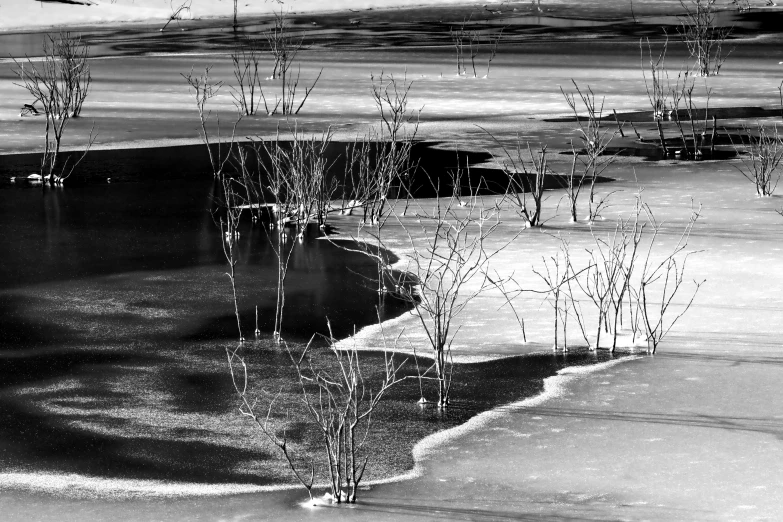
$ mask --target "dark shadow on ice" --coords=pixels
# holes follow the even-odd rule
[[[78,333],[67,327],[53,322],[45,315],[31,315],[23,313],[23,309],[36,309],[44,304],[44,300],[31,297],[0,293],[0,351],[12,350],[22,352],[28,349],[49,346],[74,340],[78,337]],[[0,381],[0,386],[6,382]]]
[[[234,482],[257,483],[264,480],[262,475],[237,472],[236,465],[251,459],[273,458],[257,450],[244,450],[208,442],[211,432],[205,440],[192,440],[193,433],[178,432],[179,440],[173,433],[163,437],[155,437],[140,433],[134,426],[128,425],[123,437],[103,435],[96,431],[72,426],[75,421],[89,424],[92,420],[102,421],[99,417],[93,418],[87,413],[65,422],[60,421],[57,416],[28,410],[3,401],[0,405],[0,439],[4,450],[3,468],[23,468],[31,471],[76,473],[107,478],[122,478],[191,481],[196,482]],[[124,422],[114,419],[114,429],[122,428]]]

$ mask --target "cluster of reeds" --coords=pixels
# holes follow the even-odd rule
[[[676,244],[670,251],[659,255],[657,247],[664,223],[658,222],[649,206],[643,202],[640,194],[633,213],[626,219],[619,219],[614,229],[604,237],[592,230],[594,247],[587,250],[589,257],[586,266],[576,267],[568,242],[562,241],[559,252],[544,261],[544,269],[534,271],[546,286],[545,294],[554,311],[555,339],[554,350],[558,349],[558,330],[563,332],[563,349],[568,350],[567,331],[569,318],[574,320],[585,343],[594,350],[602,347],[602,333],[609,335],[612,342],[603,344],[613,353],[618,345],[618,336],[624,328],[630,331],[632,347],[639,338],[646,341],[648,353],[654,354],[659,344],[683,315],[688,311],[703,281],[694,281],[694,291],[686,301],[678,301],[685,287],[685,272],[687,260],[693,252],[687,251],[689,237],[700,212],[700,208],[693,211]],[[589,317],[595,318],[594,335],[588,325]]]
[[[497,54],[498,46],[501,40],[503,33],[503,28],[499,31],[489,33],[485,35],[478,31],[469,29],[470,20],[464,19],[460,25],[450,27],[450,36],[456,51],[456,58],[457,72],[458,76],[467,76],[467,60],[469,60],[474,78],[478,77],[476,66],[476,60],[484,47],[486,50],[486,73],[484,79],[489,77],[491,65]]]

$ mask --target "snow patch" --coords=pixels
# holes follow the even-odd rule
[[[555,375],[544,379],[544,391],[539,395],[487,411],[473,417],[463,424],[446,430],[431,434],[420,441],[413,447],[414,468],[408,472],[397,476],[368,482],[370,484],[380,484],[391,483],[421,477],[424,471],[423,464],[436,449],[464,435],[478,430],[494,420],[503,417],[511,412],[541,405],[549,400],[563,395],[566,385],[577,378],[602,371],[627,361],[638,360],[641,356],[631,356],[587,366],[575,366],[563,368]]]
[[[41,493],[72,498],[106,498],[125,499],[139,497],[158,497],[163,498],[205,496],[219,496],[291,489],[302,486],[297,485],[285,485],[263,486],[243,484],[219,484],[185,483],[154,480],[110,479],[76,474],[56,473],[42,473],[10,472],[0,474],[0,490],[22,489],[35,493]]]

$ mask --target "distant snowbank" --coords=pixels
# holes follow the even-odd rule
[[[68,4],[49,1],[36,3],[30,0],[3,0],[0,4],[0,31],[41,29],[51,27],[93,25],[109,23],[167,21],[172,13],[172,4],[176,9],[183,1],[155,0],[79,0],[88,5]],[[468,2],[451,0],[345,0],[336,4],[319,0],[286,0],[282,6],[293,13],[342,11],[356,11],[357,17],[363,10],[436,5],[463,4]],[[182,20],[228,17],[233,16],[233,1],[199,0],[192,3],[190,11],[182,14]],[[249,5],[239,2],[239,17],[268,15],[281,7],[277,2],[256,2]],[[484,3],[498,3],[500,0],[484,0]]]

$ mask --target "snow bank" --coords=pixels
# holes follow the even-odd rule
[[[108,23],[166,21],[172,14],[172,4],[175,9],[182,4],[181,0],[85,0],[74,0],[79,3],[40,2],[36,4],[28,0],[4,0],[0,5],[0,31],[38,29],[56,26],[70,26],[93,25]],[[337,4],[316,0],[287,0],[283,7],[294,13],[335,11],[335,5],[339,5],[340,11],[359,11],[373,9],[438,5],[463,4],[467,3],[453,0],[345,0]],[[181,18],[185,20],[233,16],[233,1],[200,0],[192,3],[190,12],[183,12]],[[239,18],[269,14],[280,7],[277,2],[257,2],[247,5],[243,1],[239,6]],[[499,0],[487,0],[483,3],[497,3]],[[175,24],[171,29],[178,29]]]

